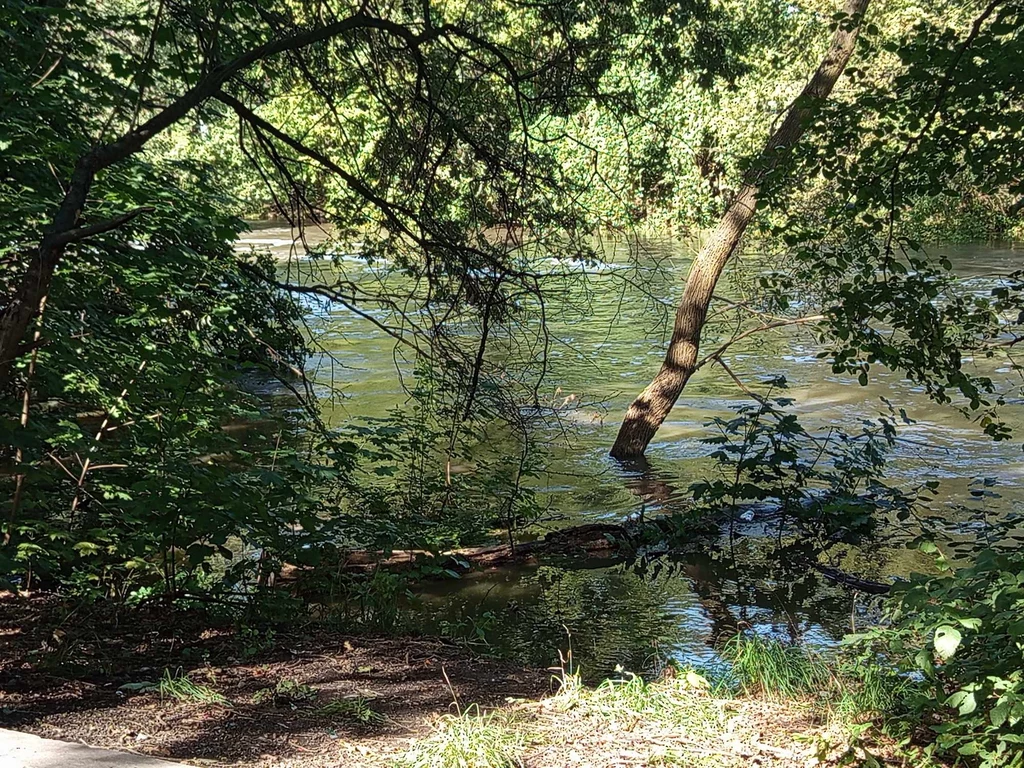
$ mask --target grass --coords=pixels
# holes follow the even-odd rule
[[[743,691],[748,694],[762,696],[775,701],[796,698],[826,689],[836,681],[829,664],[805,647],[786,645],[774,639],[738,634],[728,641],[723,655],[732,663],[732,670]]]
[[[656,681],[623,672],[593,688],[583,684],[578,670],[564,671],[556,678],[557,692],[539,700],[516,700],[491,711],[471,705],[438,718],[430,734],[417,740],[400,755],[389,749],[377,755],[373,764],[404,768],[522,768],[526,765],[673,766],[692,768],[738,768],[756,763],[763,768],[870,763],[869,750],[891,756],[899,754],[895,744],[906,735],[889,728],[893,713],[913,684],[875,665],[828,659],[757,636],[733,639],[725,654],[732,664],[730,672],[709,678],[692,669],[667,667]],[[319,717],[370,726],[388,721],[364,696],[348,696],[317,702],[318,690],[294,680],[283,679],[253,695],[252,703],[285,704]],[[227,697],[181,673],[166,670],[158,683],[128,683],[123,689],[158,692],[161,697],[231,707]]]
[[[253,704],[260,704],[271,702],[276,705],[286,705],[294,707],[300,704],[314,700],[318,692],[313,688],[293,680],[282,679],[273,687],[261,688],[253,697]]]
[[[913,692],[914,685],[907,679],[879,664],[855,662],[840,665],[838,675],[840,686],[839,696],[835,698],[832,708],[837,716],[846,720],[899,713],[905,710],[906,702]],[[896,726],[899,731],[899,718],[889,717],[886,727]]]
[[[682,728],[690,733],[715,731],[723,726],[722,709],[716,706],[710,693],[713,686],[705,677],[691,670],[681,670],[672,678],[651,682],[630,673],[624,673],[620,678],[606,680],[592,690],[584,686],[577,675],[563,677],[559,693],[550,700],[554,706],[566,709],[576,708],[590,716],[663,723],[666,727]]]
[[[888,713],[898,712],[912,689],[910,681],[881,665],[860,660],[826,659],[805,648],[787,645],[776,640],[753,636],[736,635],[727,646],[724,654],[732,662],[732,671],[743,692],[776,701],[810,698],[831,716],[844,720]]]
[[[652,682],[626,672],[591,689],[582,684],[578,675],[563,675],[559,692],[544,703],[548,713],[541,717],[537,727],[538,741],[554,748],[557,753],[578,751],[588,755],[611,751],[609,765],[621,761],[627,764],[697,766],[731,764],[720,753],[722,735],[734,729],[735,715],[716,694],[716,686],[705,677],[692,670],[679,669],[669,676]]]
[[[404,768],[513,768],[525,765],[615,765],[736,767],[757,764],[773,767],[871,761],[867,748],[889,748],[883,731],[876,728],[879,713],[890,711],[910,685],[894,675],[843,664],[771,640],[751,636],[732,641],[726,654],[733,664],[730,683],[707,678],[694,670],[674,669],[654,682],[626,672],[593,688],[583,685],[578,673],[561,673],[558,692],[539,701],[518,701],[486,714],[474,706],[440,719],[433,734],[421,740],[394,765]]]
[[[354,720],[364,725],[371,725],[383,723],[387,720],[386,716],[371,708],[367,699],[361,696],[346,698],[338,698],[330,701],[320,707],[316,710],[317,714],[326,717],[342,717]]]
[[[523,758],[529,738],[512,713],[501,711],[483,712],[474,704],[456,714],[443,716],[430,736],[422,740],[411,750],[400,757],[396,764],[402,768],[520,768],[524,765]]]
[[[231,703],[226,697],[208,686],[196,683],[180,670],[175,674],[171,673],[169,669],[165,669],[163,676],[158,683],[152,685],[151,690],[158,692],[161,698],[171,698],[181,701],[191,701],[211,705],[230,707]]]

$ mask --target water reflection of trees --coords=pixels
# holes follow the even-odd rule
[[[493,632],[496,642],[527,662],[546,666],[555,665],[571,649],[573,662],[587,679],[599,679],[613,672],[616,667],[639,672],[655,672],[666,655],[679,648],[707,648],[709,628],[697,605],[693,603],[685,582],[669,577],[649,578],[621,566],[588,569],[541,565],[529,578],[540,590],[531,603],[507,606]]]
[[[791,642],[821,642],[836,639],[849,630],[851,613],[856,614],[858,603],[856,595],[824,578],[807,564],[816,561],[819,554],[815,543],[804,541],[781,541],[767,535],[737,536],[730,525],[730,534],[709,546],[706,541],[693,553],[640,557],[631,564],[631,569],[641,577],[662,578],[667,575],[686,580],[711,624],[711,643],[716,646],[739,631],[748,630],[770,634]],[[690,494],[679,491],[671,476],[643,457],[622,465],[625,487],[641,501],[641,514],[684,515],[693,511]],[[880,551],[868,544],[877,557]]]

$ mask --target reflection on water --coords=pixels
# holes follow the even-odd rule
[[[814,644],[830,644],[871,610],[871,605],[798,564],[782,562],[769,544],[748,538],[707,553],[651,564],[646,570],[620,565],[547,564],[532,568],[503,569],[458,581],[428,585],[416,608],[425,627],[479,631],[495,645],[534,663],[552,665],[571,643],[577,662],[597,676],[616,666],[642,670],[666,655],[713,663],[715,637],[738,626]],[[576,406],[551,427],[552,462],[541,480],[540,499],[550,513],[570,522],[619,521],[631,515],[671,510],[685,501],[689,485],[709,472],[706,423],[713,417],[726,417],[745,398],[725,372],[712,366],[698,372],[649,449],[652,467],[621,467],[607,456],[621,413],[661,364],[669,319],[689,256],[684,246],[671,242],[647,242],[641,248],[607,244],[604,269],[597,269],[560,308],[549,306],[550,331],[560,341],[552,347],[544,397],[553,405],[574,394]],[[791,328],[751,338],[730,348],[723,358],[738,375],[755,384],[782,374],[790,384],[786,393],[808,431],[838,427],[851,431],[887,410],[883,397],[916,421],[901,428],[901,441],[891,457],[890,481],[911,487],[932,479],[941,483],[933,511],[952,517],[973,504],[969,483],[979,477],[994,478],[1000,498],[986,502],[1004,510],[1019,506],[1024,492],[1017,481],[1022,470],[1019,441],[992,442],[953,409],[934,405],[900,375],[873,369],[869,387],[830,372],[809,329]],[[411,372],[411,362],[396,356],[394,342],[350,310],[308,298],[308,329],[321,352],[310,359],[309,370],[330,400],[334,420],[379,416],[405,398],[395,366]],[[335,266],[295,258],[303,249],[287,229],[261,226],[239,244],[268,247],[282,260],[282,277],[295,281],[368,278],[374,270],[352,257]],[[986,245],[939,249],[976,291],[987,293],[998,278],[1019,268],[1019,253]],[[880,546],[848,554],[844,564],[869,578],[882,579],[927,566],[911,552]],[[1004,413],[1011,426],[1020,427],[1021,409],[1015,404]],[[324,240],[327,233],[311,228],[304,235],[310,245]],[[1000,367],[987,373],[1007,380],[1015,373]],[[757,267],[740,263],[740,275]]]
[[[738,540],[733,547],[642,564],[550,563],[535,567],[506,568],[456,581],[429,584],[417,597],[414,609],[421,627],[462,637],[482,636],[489,648],[540,666],[558,666],[568,648],[586,678],[602,678],[618,667],[639,672],[656,672],[667,658],[698,667],[715,667],[722,663],[717,652],[723,641],[741,629],[821,648],[831,646],[838,637],[869,622],[877,609],[877,600],[854,595],[798,563],[773,559],[770,544],[750,538]]]

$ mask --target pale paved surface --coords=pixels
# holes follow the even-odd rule
[[[0,768],[186,768],[181,764],[133,754],[101,749],[75,743],[44,739],[30,734],[0,729]]]

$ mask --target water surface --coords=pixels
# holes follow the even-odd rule
[[[631,670],[651,669],[667,657],[698,663],[714,663],[718,639],[740,628],[825,647],[871,619],[874,601],[838,586],[777,552],[770,540],[746,537],[704,552],[638,565],[553,562],[536,567],[516,567],[425,586],[413,609],[416,623],[426,629],[472,638],[535,664],[557,665],[568,650],[592,677],[607,674],[618,665]],[[586,280],[547,310],[553,343],[539,401],[560,417],[544,438],[552,458],[539,483],[539,497],[549,514],[563,522],[622,521],[631,515],[667,512],[686,503],[689,485],[715,471],[705,443],[712,417],[728,417],[748,398],[721,367],[705,367],[695,376],[648,450],[649,466],[644,472],[625,469],[607,456],[623,411],[658,369],[664,352],[668,324],[692,250],[668,239],[640,243],[604,242],[601,263],[589,267]],[[887,480],[907,488],[934,480],[940,484],[931,510],[952,520],[962,519],[980,506],[971,484],[987,477],[997,495],[983,500],[990,514],[1019,508],[1024,496],[1018,480],[1023,469],[1019,439],[995,443],[953,408],[934,404],[899,374],[874,369],[868,387],[832,372],[809,329],[793,328],[759,335],[729,348],[723,359],[735,373],[755,387],[781,374],[790,383],[785,395],[809,432],[838,428],[850,431],[892,409],[903,409],[915,421],[900,428],[901,441],[891,455]],[[382,415],[408,398],[399,373],[411,374],[411,365],[374,323],[339,305],[309,299],[306,323],[319,352],[308,366],[336,421]],[[262,225],[242,239],[241,246],[267,247],[282,260],[281,275],[294,282],[374,278],[374,268],[354,257],[334,266],[302,260],[303,247],[288,229]],[[986,294],[999,279],[1019,268],[1020,253],[1008,247],[979,245],[932,249],[935,256],[946,255],[973,289]],[[919,554],[880,541],[847,554],[841,566],[880,581],[929,567]],[[738,264],[721,289],[735,296],[757,266],[756,259]],[[1016,375],[1010,366],[981,360],[979,370],[1011,383]],[[1013,427],[1024,426],[1021,407],[1012,401],[1003,415]],[[304,235],[308,244],[322,241],[327,234],[310,228]]]

